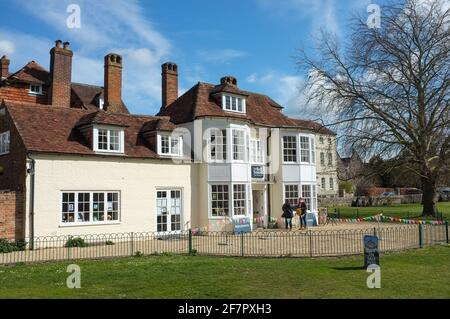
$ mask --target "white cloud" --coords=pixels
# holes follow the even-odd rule
[[[247,53],[245,52],[233,49],[219,49],[217,50],[205,50],[199,51],[199,55],[207,62],[214,63],[224,63],[229,62],[229,61],[234,59],[243,57],[247,55]]]
[[[10,55],[14,53],[15,51],[15,46],[13,42],[12,41],[4,40],[0,40],[0,52],[3,54],[1,55],[5,54]]]
[[[160,65],[167,59],[171,51],[172,45],[153,25],[144,15],[139,0],[117,0],[113,1],[99,0],[94,1],[82,0],[75,1],[81,8],[81,29],[71,29],[66,26],[67,17],[71,14],[66,12],[67,7],[73,0],[54,1],[50,0],[29,0],[16,3],[22,9],[27,10],[29,14],[47,24],[55,30],[63,41],[69,40],[74,51],[73,68],[73,81],[99,85],[103,85],[103,57],[107,54],[113,52],[121,54],[123,58],[123,87],[124,101],[132,112],[140,113],[153,114],[159,110],[161,91]],[[16,46],[15,58],[21,66],[29,60],[35,59],[44,66],[48,67],[49,57],[48,53],[55,39],[37,39],[31,36],[20,32],[9,30],[4,30],[4,34],[13,35],[5,38]],[[0,29],[0,40],[4,40],[1,34]]]

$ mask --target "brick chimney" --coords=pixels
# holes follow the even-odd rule
[[[112,53],[105,56],[104,63],[104,109],[111,112],[120,113],[123,111],[122,102],[122,57],[117,54]]]
[[[178,68],[176,64],[171,62],[167,62],[162,65],[162,107],[169,105],[173,102],[178,98]]]
[[[7,57],[6,55],[5,55],[1,57],[0,62],[1,66],[0,73],[0,80],[4,79],[5,78],[9,75],[9,69],[10,61]]]
[[[69,48],[69,42],[62,43],[62,40],[57,40],[54,47],[50,51],[51,60],[50,61],[50,81],[51,81],[49,89],[49,103],[55,106],[62,107],[70,107],[71,89],[71,83],[72,61],[73,53]]]

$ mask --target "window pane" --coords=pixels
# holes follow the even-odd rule
[[[283,156],[284,162],[297,162],[297,141],[296,136],[283,136]]]
[[[298,185],[285,185],[285,200],[289,200],[290,204],[293,205],[297,204],[299,196],[299,190]]]
[[[302,198],[304,199],[307,206],[307,209],[311,210],[311,196],[312,198],[311,189],[311,185],[302,185]]]
[[[233,206],[234,204],[233,211],[233,215],[246,215],[246,185],[244,184],[236,184],[234,185],[233,186]]]
[[[219,216],[229,216],[229,189],[228,185],[211,185],[211,215],[216,217]]]
[[[119,151],[120,149],[120,139],[119,135],[120,135],[119,131],[115,130],[109,130],[110,137],[110,141],[109,143],[110,147],[109,150],[114,151]]]
[[[170,147],[169,140],[169,136],[161,136],[161,153],[164,154],[169,154]]]
[[[301,136],[300,139],[301,158],[301,162],[310,162],[310,141],[309,137]]]
[[[119,197],[117,192],[111,192],[107,193],[107,220],[110,221],[117,221],[119,218]]]
[[[104,221],[104,217],[105,203],[104,193],[93,193],[93,220],[94,222],[99,221]]]
[[[90,193],[78,193],[78,209],[77,222],[89,222],[90,220]]]
[[[108,150],[108,131],[105,129],[99,129],[98,132],[98,149],[101,150]]]
[[[176,155],[178,155],[180,153],[179,146],[179,139],[176,137],[172,137],[170,138],[171,142],[171,154]]]
[[[71,223],[75,222],[75,195],[74,193],[64,192],[62,198],[62,222],[65,223]]]
[[[233,132],[233,159],[236,160],[244,161],[245,159],[245,132],[242,130],[237,130],[235,129],[231,132]]]

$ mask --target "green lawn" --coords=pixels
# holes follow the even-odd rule
[[[422,215],[422,206],[419,204],[402,204],[400,205],[383,206],[375,207],[328,207],[328,212],[334,212],[335,209],[339,210],[342,218],[352,218],[357,216],[361,217],[372,216],[376,214],[382,213],[387,216],[397,217],[404,218],[415,218]],[[442,213],[445,219],[450,219],[450,202],[439,202],[437,205],[439,213]]]
[[[281,259],[229,258],[190,256],[154,256],[92,261],[80,261],[76,262],[81,268],[81,289],[69,289],[65,287],[67,263],[56,263],[8,266],[0,266],[0,298],[191,298],[450,298],[450,245],[433,247],[381,256],[381,289],[368,289],[366,285],[367,273],[360,267],[364,261],[362,256],[336,258],[302,259],[289,258]]]

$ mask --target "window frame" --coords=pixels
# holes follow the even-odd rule
[[[117,190],[102,190],[98,191],[96,190],[92,191],[76,190],[61,190],[59,196],[59,226],[62,227],[85,226],[111,224],[121,224],[121,191]],[[74,208],[73,212],[68,211],[67,214],[74,214],[74,222],[63,222],[63,215],[67,212],[63,212],[64,194],[74,194],[74,200],[73,202]],[[103,220],[99,221],[94,221],[94,194],[103,194],[103,212],[99,211],[98,214],[103,213]],[[79,194],[89,194],[89,212],[83,211],[79,211]],[[117,194],[117,212],[114,208],[114,204],[113,203],[111,211],[108,206],[108,194]],[[78,221],[80,214],[85,214],[89,213],[89,221],[87,222]],[[113,220],[107,220],[109,212],[111,214],[117,213],[117,219]],[[86,201],[81,202],[86,204]]]
[[[237,163],[243,163],[247,162],[248,156],[248,133],[246,129],[242,128],[232,127],[231,130],[231,150],[230,154],[232,162]],[[242,138],[243,144],[235,144],[235,131],[236,132],[242,133]],[[235,145],[239,148],[242,148],[242,152],[235,152]],[[235,158],[235,154],[242,154],[242,158]]]
[[[31,83],[29,84],[28,93],[31,95],[43,95],[43,86],[39,84],[35,84]],[[33,91],[32,88],[33,87],[39,88],[39,90],[37,91]]]
[[[159,133],[157,135],[157,144],[158,154],[162,156],[178,157],[182,157],[183,155],[183,139],[182,135],[165,134]],[[167,137],[168,141],[168,150],[170,150],[166,153],[162,153],[162,139]],[[172,152],[172,147],[173,147],[172,143],[176,138],[178,141],[178,153],[176,153]]]
[[[250,163],[253,164],[264,164],[264,154],[262,140],[257,138],[251,138],[249,142],[250,144]]]
[[[330,152],[328,152],[327,155],[327,166],[333,166],[333,154]]]
[[[93,150],[98,153],[120,154],[124,154],[124,129],[122,128],[107,126],[99,126],[94,126],[93,133]],[[106,140],[107,149],[100,149],[99,146],[99,139],[98,141],[100,131],[107,131],[107,135]],[[111,132],[118,132],[118,150],[111,149]]]
[[[227,129],[212,128],[209,130],[207,143],[208,147],[208,161],[212,163],[222,163],[227,161],[228,153],[227,151],[228,143]],[[213,147],[215,152],[215,159],[212,155]],[[214,142],[213,144],[211,139],[214,134],[215,138]],[[218,139],[218,134],[220,132],[221,135]],[[221,156],[217,156],[220,152]]]
[[[329,179],[329,186],[330,190],[334,190],[334,179],[335,178],[331,177]]]
[[[222,109],[227,112],[232,112],[236,113],[245,114],[246,112],[246,101],[245,97],[233,94],[227,94],[222,94]],[[238,109],[241,108],[241,110]]]
[[[208,219],[231,219],[236,217],[240,218],[249,216],[252,209],[251,194],[251,188],[249,183],[235,183],[217,182],[213,182],[208,184]],[[213,215],[212,211],[213,209],[212,204],[213,198],[213,194],[212,190],[213,186],[226,186],[228,189],[227,196],[228,194],[228,204],[227,208],[229,214],[220,216],[218,215]],[[244,209],[245,215],[239,215],[235,214],[235,200],[242,202],[244,206],[239,206],[239,208]],[[244,192],[244,198],[235,199],[235,186],[240,186],[242,191]],[[222,194],[226,194],[223,191]]]
[[[321,179],[321,188],[322,190],[326,190],[326,179],[327,178],[323,177]]]
[[[299,142],[298,135],[296,134],[286,134],[282,136],[282,159],[284,164],[297,164],[299,159]],[[295,149],[291,147],[290,148],[286,148],[285,139],[286,137],[286,139],[291,138],[295,139],[294,143],[293,141],[290,142],[291,145],[295,145]],[[295,160],[290,161],[286,160],[286,156],[295,156]],[[291,150],[295,150],[295,155],[289,154],[285,154],[287,153],[285,152]]]
[[[8,131],[7,131],[0,133],[0,156],[3,155],[9,154],[11,145],[10,147],[11,142],[10,139],[11,137],[9,129]]]

